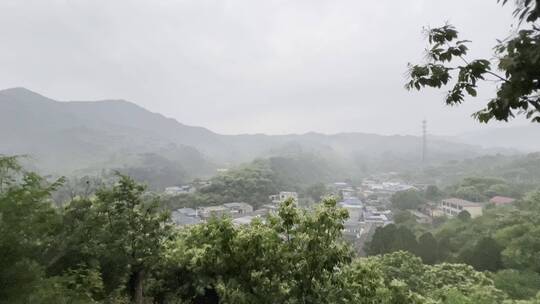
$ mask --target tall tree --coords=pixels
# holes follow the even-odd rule
[[[24,172],[18,163],[16,157],[0,157],[0,171],[2,187],[0,189],[0,303],[31,303],[34,296],[44,289],[53,288],[46,279],[45,273],[47,262],[55,251],[54,240],[60,228],[60,216],[51,205],[51,193],[61,184],[61,180],[51,183],[34,173]]]
[[[403,210],[408,209],[415,209],[425,202],[425,200],[419,191],[412,189],[411,190],[399,191],[393,194],[390,200],[391,200],[393,207],[399,209]]]
[[[123,258],[128,271],[128,292],[134,303],[139,304],[143,303],[144,282],[148,271],[160,256],[164,246],[164,242],[169,236],[168,216],[157,211],[157,201],[146,202],[143,198],[145,187],[137,183],[129,177],[120,175],[118,183],[110,189],[105,189],[97,192],[98,212],[106,220],[101,230],[104,243],[109,245],[105,250],[118,255]]]
[[[17,176],[18,175],[22,174],[22,168],[18,161],[19,157],[15,156],[5,156],[0,154],[0,192],[4,191],[8,187],[13,183],[14,183]]]
[[[393,251],[392,245],[394,241],[397,229],[397,226],[393,224],[390,224],[383,227],[376,228],[375,232],[372,237],[370,241],[366,243],[365,250],[368,255],[376,255],[380,254],[389,253]]]
[[[397,251],[407,251],[412,253],[416,252],[418,244],[414,235],[411,230],[404,226],[397,227],[395,224],[390,224],[383,227],[378,227],[375,232],[371,240],[366,245],[366,253],[369,255],[385,254]]]
[[[439,188],[435,185],[428,185],[425,190],[424,194],[426,198],[431,200],[435,199],[440,198],[441,194],[442,196],[443,194]]]
[[[470,250],[465,251],[462,255],[461,258],[464,262],[472,266],[477,270],[482,271],[490,271],[494,272],[502,268],[503,266],[501,254],[502,248],[493,238],[488,237],[484,237],[478,241],[476,245]]]
[[[416,254],[420,257],[425,264],[433,264],[437,261],[438,253],[438,248],[436,240],[430,232],[426,232],[420,236],[418,242],[418,246],[416,250]]]
[[[264,221],[254,221],[251,225],[243,227],[235,227],[229,219],[215,219],[182,232],[177,244],[173,260],[184,268],[185,287],[180,290],[184,297],[191,300],[198,294],[218,294],[221,303],[328,303],[331,299],[332,285],[344,283],[338,279],[339,271],[350,263],[352,256],[351,248],[341,238],[343,223],[347,216],[346,210],[337,206],[336,201],[328,198],[313,210],[308,211],[299,209],[292,200],[285,201],[280,207],[277,216],[271,216]]]

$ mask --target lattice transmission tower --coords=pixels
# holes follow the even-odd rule
[[[424,119],[422,122],[422,161],[424,164],[427,160],[427,121]]]

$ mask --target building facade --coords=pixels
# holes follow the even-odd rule
[[[461,211],[466,211],[471,215],[471,219],[482,215],[483,211],[483,205],[479,203],[471,202],[466,200],[455,198],[449,198],[447,199],[442,199],[440,207],[443,213],[447,216],[452,217],[457,216]]]
[[[286,200],[291,198],[295,201],[297,202],[298,200],[298,196],[297,192],[283,191],[278,194],[268,196],[272,202],[272,203],[277,204],[278,204]]]
[[[229,209],[229,213],[234,217],[244,216],[252,213],[253,211],[253,207],[249,204],[241,202],[230,202],[232,203],[227,203],[222,205],[226,208]]]
[[[197,213],[199,217],[205,220],[211,218],[211,217],[215,217],[219,218],[230,214],[230,210],[227,208],[223,206],[210,206],[206,207],[200,207],[197,209]]]

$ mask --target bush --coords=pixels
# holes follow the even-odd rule
[[[540,287],[540,274],[530,271],[520,271],[512,269],[498,271],[493,277],[494,283],[497,288],[507,293],[511,298],[520,300],[533,298]]]

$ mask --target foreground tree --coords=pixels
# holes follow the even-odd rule
[[[99,294],[93,294],[94,298],[103,301],[126,296],[134,303],[143,303],[146,282],[148,282],[155,267],[159,265],[165,250],[165,244],[171,235],[171,228],[168,222],[168,215],[158,210],[158,202],[151,198],[144,198],[145,187],[126,176],[119,175],[116,184],[109,188],[103,188],[96,192],[96,196],[88,199],[76,199],[70,202],[63,214],[63,224],[56,241],[57,253],[49,262],[49,272],[57,274],[61,274],[72,269],[78,269],[82,265],[84,269],[93,269],[98,272],[103,284],[103,292]]]
[[[493,279],[496,287],[506,292],[511,298],[515,299],[524,300],[532,298],[538,293],[538,289],[540,285],[540,274],[530,271],[520,271],[512,269],[507,269],[499,271],[495,274]]]
[[[277,215],[268,217],[265,221],[256,220],[251,225],[244,227],[235,227],[229,219],[214,219],[207,223],[182,231],[174,246],[175,250],[172,259],[177,266],[177,273],[182,273],[184,281],[179,290],[182,297],[192,300],[204,295],[218,294],[221,302],[228,303],[328,303],[332,284],[339,284],[336,280],[337,271],[348,265],[352,257],[352,250],[341,238],[343,223],[347,216],[347,211],[339,207],[334,199],[326,199],[315,210],[307,211],[299,209],[291,199],[281,205]]]
[[[49,261],[57,254],[56,242],[62,227],[61,215],[53,208],[51,194],[60,186],[62,179],[51,183],[36,174],[24,171],[18,163],[16,157],[0,157],[0,171],[2,188],[0,186],[0,303],[92,303],[93,299],[88,291],[93,290],[98,291],[101,287],[101,281],[98,274],[91,269],[71,270],[55,276],[48,276]]]
[[[497,303],[502,303],[506,297],[500,290],[496,289],[492,281],[485,275],[474,270],[471,266],[460,264],[452,264],[444,263],[431,266],[423,264],[420,258],[406,252],[399,251],[393,253],[380,256],[370,257],[366,259],[377,264],[376,268],[381,271],[385,285],[389,286],[398,282],[407,287],[408,300],[405,302],[399,302],[394,296],[394,300],[385,303],[482,303],[488,304]],[[454,301],[454,299],[460,299],[460,301]]]
[[[518,0],[516,4],[516,9],[514,13],[521,27],[519,31],[510,37],[499,42],[495,47],[495,60],[467,58],[469,40],[458,40],[458,31],[450,24],[438,28],[428,29],[427,34],[429,45],[427,53],[428,62],[420,65],[409,65],[409,71],[410,81],[406,84],[406,88],[419,90],[425,87],[441,88],[455,80],[444,101],[449,105],[456,105],[462,103],[466,95],[477,97],[477,88],[481,82],[492,81],[497,82],[497,89],[496,96],[489,101],[485,108],[472,115],[481,122],[487,122],[493,119],[507,121],[519,114],[523,114],[534,122],[540,122],[540,28],[537,21],[540,17],[540,0]],[[497,0],[505,5],[509,0]],[[449,65],[457,61],[461,64]]]
[[[144,284],[147,279],[147,274],[160,258],[164,249],[164,243],[169,235],[168,216],[157,211],[157,201],[146,202],[143,198],[144,186],[138,184],[130,178],[125,176],[119,176],[119,181],[114,187],[97,192],[96,210],[102,224],[95,233],[106,246],[100,254],[124,266],[127,274],[127,290],[133,302],[137,304],[142,304],[144,299]]]

